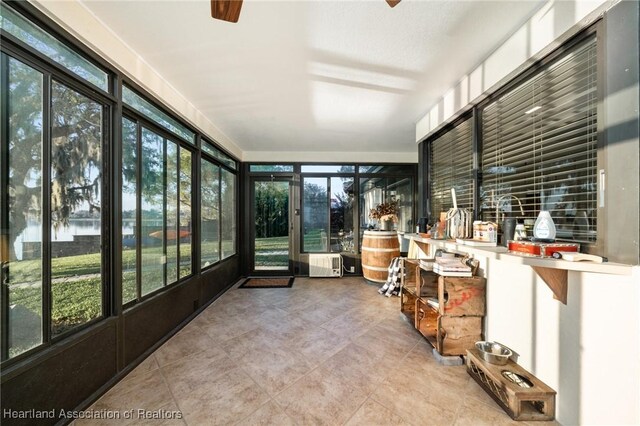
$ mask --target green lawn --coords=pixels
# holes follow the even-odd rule
[[[281,267],[288,268],[289,264],[289,236],[284,236],[282,237],[256,238],[255,243],[255,265],[256,269],[260,269],[260,267],[266,268]]]

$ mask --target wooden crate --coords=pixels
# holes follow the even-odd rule
[[[476,316],[447,316],[439,315],[437,323],[437,344],[436,348],[440,354],[449,356],[456,355],[465,355],[467,350],[474,347],[476,341],[482,340],[482,317]]]
[[[432,346],[437,347],[438,312],[429,306],[426,300],[421,298],[417,298],[415,304],[415,328],[430,342]]]
[[[485,279],[481,277],[439,277],[438,293],[438,297],[440,301],[440,314],[452,316],[485,316]]]
[[[504,365],[495,365],[484,361],[476,348],[467,351],[467,371],[480,386],[515,420],[551,421],[555,416],[555,400],[556,392],[516,363],[510,360]],[[504,370],[515,373],[524,378],[530,387],[522,387],[508,379],[503,374]]]

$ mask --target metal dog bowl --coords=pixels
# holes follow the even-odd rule
[[[499,343],[495,342],[481,341],[477,341],[475,345],[481,355],[482,359],[492,364],[501,365],[505,365],[512,354],[511,350],[505,346]]]

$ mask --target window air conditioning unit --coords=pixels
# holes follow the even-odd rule
[[[309,277],[342,277],[343,265],[341,254],[309,254]]]

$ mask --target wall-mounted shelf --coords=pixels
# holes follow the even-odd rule
[[[405,238],[412,240],[419,244],[424,244],[458,254],[470,254],[476,256],[529,266],[537,273],[553,292],[555,298],[566,305],[567,299],[567,291],[568,271],[621,275],[632,275],[633,266],[624,264],[606,262],[602,263],[586,262],[572,262],[551,258],[543,258],[520,255],[508,252],[506,247],[482,247],[459,244],[454,241],[446,240],[436,240],[422,237],[417,234],[404,234]]]

